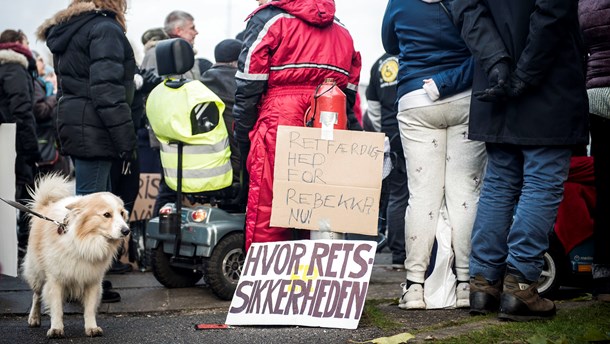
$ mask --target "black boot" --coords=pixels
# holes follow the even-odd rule
[[[502,285],[500,279],[494,283],[491,283],[482,276],[478,275],[474,277],[471,277],[469,285],[470,291],[469,297],[470,305],[470,315],[484,315],[490,313],[497,312],[500,304],[500,297],[502,289]]]
[[[511,274],[507,274],[504,279],[503,290],[498,318],[502,320],[522,321],[539,320],[544,320],[553,318],[556,313],[556,308],[554,302],[548,299],[539,296],[537,288],[537,282],[531,282],[524,279],[523,277]]]
[[[119,302],[121,301],[121,297],[119,293],[112,291],[111,292],[112,287],[112,283],[108,280],[104,280],[102,283],[102,298],[101,302],[104,303],[114,303]]]

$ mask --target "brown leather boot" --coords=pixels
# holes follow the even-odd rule
[[[490,284],[483,276],[478,275],[474,277],[471,277],[469,285],[470,285],[470,292],[469,296],[470,304],[470,315],[482,315],[498,311],[502,289],[502,283],[500,279],[495,284]]]
[[[528,282],[518,276],[511,274],[507,274],[504,279],[503,290],[501,297],[500,308],[498,318],[502,320],[523,321],[551,319],[556,314],[556,310],[554,302],[548,299],[540,297],[537,290],[537,282]]]

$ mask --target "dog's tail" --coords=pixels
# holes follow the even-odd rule
[[[62,175],[54,173],[50,173],[39,178],[36,182],[34,190],[29,189],[28,192],[32,197],[32,201],[30,205],[33,210],[38,212],[43,208],[56,201],[69,196],[74,195],[74,187],[71,185],[66,177]]]

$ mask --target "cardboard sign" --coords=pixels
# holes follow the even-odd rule
[[[158,192],[160,180],[160,173],[141,173],[139,183],[139,191],[129,220],[130,222],[143,220],[147,220],[151,218],[153,209]]]
[[[321,139],[321,129],[301,127],[279,126],[277,132],[271,225],[273,226],[372,235],[377,235],[377,227],[382,177],[384,134],[380,133],[334,130],[332,140]]]
[[[17,209],[1,201],[0,202],[0,218],[5,219],[0,227],[0,261],[0,273],[17,278],[18,270],[18,255],[17,251],[18,243],[16,231],[16,219]],[[16,186],[15,166],[16,150],[15,152],[16,132],[16,124],[12,123],[4,123],[0,125],[0,161],[3,161],[0,165],[0,197],[7,200],[15,200],[15,184]]]
[[[226,324],[231,325],[297,325],[317,327],[356,329],[362,313],[367,293],[377,245],[374,241],[322,240],[303,240],[266,243],[253,243],[248,252],[237,288],[227,315]]]

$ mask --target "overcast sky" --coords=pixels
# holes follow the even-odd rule
[[[245,28],[245,17],[258,6],[256,0],[128,0],[129,6],[127,17],[127,35],[132,43],[137,57],[141,56],[143,47],[140,38],[147,29],[162,26],[165,16],[173,10],[179,9],[191,13],[195,19],[195,24],[199,33],[194,44],[199,56],[214,61],[213,49],[216,44],[226,38],[232,38]],[[380,36],[381,22],[387,1],[377,0],[335,0],[337,8],[336,16],[344,23],[353,36],[357,50],[361,52],[363,59],[363,67],[361,75],[361,83],[368,83],[370,67],[383,52]],[[36,50],[46,57],[50,54],[44,43],[36,40],[35,29],[46,19],[69,4],[70,0],[0,0],[0,7],[4,9],[0,15],[0,31],[7,29],[22,29],[28,36],[32,49]]]

